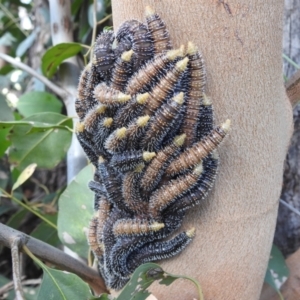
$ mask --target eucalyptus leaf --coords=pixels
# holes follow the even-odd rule
[[[92,296],[88,284],[81,280],[77,275],[63,271],[53,269],[46,266],[40,262],[39,264],[43,270],[43,279],[38,293],[37,300],[51,299],[60,300],[79,300],[88,299]]]
[[[39,113],[41,114],[36,114],[24,119],[22,122],[34,122],[30,125],[26,124],[22,126],[14,126],[13,131],[10,138],[11,138],[12,146],[10,147],[9,158],[10,162],[16,165],[20,169],[24,169],[28,164],[35,163],[42,168],[53,168],[64,158],[71,142],[71,132],[61,128],[49,128],[45,127],[43,132],[30,132],[31,129],[35,122],[47,124],[51,124],[54,126],[65,126],[72,127],[72,120],[65,116],[54,113]]]
[[[19,187],[21,185],[28,179],[29,179],[34,172],[37,166],[38,165],[34,163],[32,164],[31,164],[24,169],[20,175],[17,180],[14,184],[12,188],[12,192],[13,191]]]
[[[92,180],[94,171],[92,165],[89,165],[84,168],[68,186],[61,196],[59,200],[58,231],[59,237],[62,243],[82,257],[87,259],[89,249],[86,236],[90,221],[93,214],[93,203],[94,195],[88,187],[88,182]]]
[[[62,44],[58,44],[51,48],[43,55],[42,60],[42,71],[45,76],[49,77],[49,78],[53,76],[57,70],[58,66],[65,60],[68,58],[72,57],[79,53],[82,49],[82,48],[81,44],[77,43],[60,43]]]
[[[265,282],[269,284],[273,289],[277,291],[277,293],[281,295],[279,290],[281,285],[285,282],[289,275],[289,271],[284,258],[282,254],[278,248],[274,245],[273,244],[271,251],[270,257],[267,270],[265,277]]]
[[[17,106],[18,109],[21,114],[25,117],[38,113],[47,112],[51,112],[60,113],[62,108],[62,102],[53,95],[47,92],[36,91],[32,91],[22,95],[19,99]]]
[[[12,110],[8,105],[5,98],[1,93],[0,96],[0,121],[9,121],[14,120],[14,116]]]

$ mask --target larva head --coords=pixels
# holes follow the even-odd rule
[[[105,113],[106,109],[107,111],[107,106],[103,105],[100,104],[95,110],[96,114],[101,114]]]
[[[149,97],[149,93],[144,93],[142,94],[138,94],[136,98],[137,103],[141,105],[145,104],[147,100]]]
[[[120,92],[117,96],[117,101],[121,103],[125,103],[129,101],[131,98],[131,96],[129,95],[123,94],[125,93]]]
[[[153,231],[157,231],[165,227],[165,224],[163,223],[154,222],[154,223],[150,225],[151,230]]]
[[[145,164],[143,163],[139,163],[141,164],[138,164],[134,170],[135,173],[141,173],[143,170],[145,166]]]
[[[115,133],[116,137],[116,138],[121,139],[125,138],[126,136],[126,129],[127,131],[126,127],[122,127],[122,128],[117,129]]]
[[[180,47],[179,49],[173,50],[169,50],[166,54],[167,59],[170,61],[172,61],[179,57],[183,57],[184,55],[182,50],[181,49]]]
[[[189,59],[190,58],[186,57],[185,58],[181,60],[176,63],[176,67],[179,72],[181,72],[186,71],[184,70],[188,67],[187,66]]]
[[[128,50],[130,51],[126,51],[121,55],[121,59],[126,62],[129,62],[131,59],[134,52],[133,50]]]
[[[139,127],[145,127],[147,124],[150,118],[150,116],[146,115],[141,117],[140,116],[137,120],[137,122],[136,122]]]
[[[190,238],[193,238],[195,235],[195,227],[192,228],[186,231],[186,235]]]
[[[156,156],[156,153],[154,152],[149,152],[145,151],[144,153],[143,151],[143,160],[146,162],[150,161],[152,158]]]
[[[104,163],[105,161],[105,159],[101,156],[99,156],[98,161],[100,164]]]
[[[147,5],[145,9],[145,13],[146,17],[150,17],[154,15],[155,15],[155,11],[149,6]]]
[[[188,42],[187,49],[187,55],[195,55],[193,54],[197,53],[198,49],[197,48],[192,42]]]
[[[177,102],[179,105],[182,105],[184,101],[184,94],[185,93],[181,92],[178,94],[174,97],[173,96],[173,101]]]
[[[105,118],[103,121],[103,126],[107,128],[110,128],[112,126],[113,122],[113,118]]]
[[[194,174],[200,176],[203,171],[203,164],[201,163],[197,165],[196,166],[193,171]]]
[[[222,129],[227,133],[228,133],[230,129],[231,122],[228,118],[221,126]]]
[[[84,131],[85,130],[85,126],[84,123],[80,122],[79,121],[76,125],[75,131],[76,133],[80,133]]]
[[[186,134],[182,134],[177,136],[174,138],[174,139],[173,143],[178,147],[182,146],[184,143],[186,138]]]
[[[211,99],[204,93],[203,96],[203,100],[202,104],[206,106],[212,105]]]

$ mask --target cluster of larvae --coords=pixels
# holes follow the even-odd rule
[[[230,124],[229,120],[219,126],[214,126],[212,103],[205,94],[205,71],[202,57],[193,42],[174,50],[165,23],[151,8],[146,7],[146,23],[135,20],[130,20],[123,23],[115,35],[113,31],[103,32],[96,40],[93,59],[84,69],[79,82],[76,109],[80,121],[76,128],[77,137],[90,161],[95,167],[94,180],[89,183],[89,187],[95,193],[94,204],[95,214],[90,223],[88,238],[91,249],[98,260],[99,270],[109,288],[120,289],[127,283],[133,271],[142,263],[169,258],[181,252],[191,241],[195,234],[194,227],[174,236],[174,232],[180,227],[187,210],[203,201],[214,183],[218,165],[218,156],[215,150],[229,131]]]

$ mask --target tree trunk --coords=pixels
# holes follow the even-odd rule
[[[193,242],[178,256],[162,263],[163,268],[172,273],[183,274],[196,278],[202,286],[206,300],[231,299],[243,300],[258,299],[267,265],[274,232],[282,180],[283,165],[292,128],[292,110],[285,93],[282,75],[282,29],[283,5],[282,1],[267,0],[195,1],[174,1],[168,0],[136,1],[112,1],[115,30],[125,20],[134,18],[142,19],[145,5],[151,5],[167,23],[175,48],[192,40],[202,51],[206,64],[208,79],[208,92],[214,103],[217,124],[229,118],[232,120],[232,132],[220,148],[221,167],[215,186],[204,209],[197,207],[186,217],[185,228],[196,227],[196,236]],[[195,287],[185,281],[181,281],[169,287],[157,286],[153,287],[153,294],[159,299],[192,299],[196,297]]]

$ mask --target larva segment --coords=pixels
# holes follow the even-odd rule
[[[126,104],[118,110],[114,118],[116,128],[117,127],[121,127],[128,124],[130,121],[137,117],[141,113],[145,106],[149,98],[149,93],[145,93],[141,94],[138,94],[135,96]]]
[[[143,201],[142,200],[139,188],[139,180],[141,176],[144,166],[144,164],[139,164],[133,172],[129,172],[124,176],[123,183],[123,187],[122,191],[123,193],[123,197],[127,207],[134,213],[140,214],[144,214],[147,211],[148,203]]]
[[[146,115],[136,119],[136,120],[130,123],[128,127],[126,132],[127,140],[127,146],[126,144],[127,149],[137,149],[139,145],[140,140],[145,133],[148,127],[148,122],[150,118],[150,116]]]
[[[112,133],[110,135],[106,140],[105,144],[105,148],[112,154],[117,153],[123,151],[126,145],[126,127],[122,127],[122,128],[117,129]]]
[[[160,241],[154,242],[147,244],[134,253],[128,257],[127,269],[132,272],[140,265],[144,263],[164,259],[170,258],[178,254],[185,249],[187,245],[191,242],[195,234],[195,228],[191,228],[190,230],[181,233],[175,236],[173,239],[165,241]]]
[[[151,114],[151,115],[155,113],[157,109],[161,106],[169,94],[174,88],[174,86],[179,79],[182,73],[186,70],[188,62],[188,58],[187,57],[177,62],[174,67],[161,78],[156,86],[155,85],[150,93],[149,101],[147,103],[147,113]]]
[[[198,164],[194,169],[194,170],[171,181],[165,185],[164,185],[159,189],[155,192],[154,192],[150,198],[149,205],[149,212],[152,217],[156,218],[158,214],[168,207],[171,203],[193,187],[197,182],[203,170],[202,164]]]
[[[116,90],[121,91],[123,92],[129,78],[129,77],[132,73],[132,63],[131,59],[132,59],[133,50],[132,50],[124,52],[117,60],[116,59],[114,70],[113,68],[112,75],[110,85],[110,87]]]
[[[154,50],[155,54],[161,53],[164,51],[171,49],[172,47],[168,30],[166,28],[165,24],[158,14],[154,12],[154,11],[150,6],[146,6],[146,19],[147,25],[153,41],[154,43]]]
[[[103,230],[106,222],[109,217],[111,206],[110,202],[108,201],[106,197],[101,197],[99,204],[98,214],[97,217],[98,221],[97,236],[101,243],[103,243]]]
[[[181,48],[177,50],[171,50],[166,53],[161,54],[156,56],[154,59],[149,62],[143,67],[138,70],[129,81],[126,87],[126,93],[135,94],[146,89],[159,75],[164,73],[164,69],[178,58],[183,56],[183,52]]]
[[[154,221],[146,222],[142,220],[132,219],[124,219],[116,222],[113,229],[114,234],[118,236],[123,235],[143,235],[150,232],[154,232],[160,230],[165,227],[163,223],[153,222]]]
[[[200,108],[200,113],[198,125],[197,130],[197,139],[200,140],[210,132],[213,130],[214,118],[214,113],[212,103],[210,99],[204,93],[203,97],[203,101],[202,104]]]
[[[230,120],[227,121],[210,132],[210,134],[203,138],[203,139],[186,150],[176,159],[172,161],[168,168],[166,169],[166,173],[170,175],[179,173],[197,164],[205,157],[215,149],[217,148],[219,144],[220,144],[227,134],[230,128]]]
[[[139,150],[128,150],[130,151],[126,151],[119,153],[113,155],[110,164],[112,167],[123,173],[126,172],[134,170],[138,164],[139,165],[141,163],[150,161],[156,154],[154,152],[150,152]]]
[[[151,120],[151,122],[141,143],[141,147],[150,151],[156,150],[160,148],[161,143],[168,132],[171,129],[174,122],[180,115],[180,114],[184,100],[184,93],[180,93],[174,97],[166,103],[157,111],[155,115]]]
[[[184,196],[170,206],[167,212],[172,214],[179,211],[185,211],[201,203],[207,196],[212,187],[215,180],[218,168],[218,159],[215,154],[208,162],[203,164],[204,165],[204,169],[203,173],[200,178],[197,185],[192,189]]]
[[[129,101],[131,97],[130,95],[127,95],[119,91],[107,86],[105,83],[100,83],[102,84],[97,85],[94,90],[94,96],[96,100],[97,100],[104,105],[106,105],[110,107],[117,107]]]
[[[75,132],[78,140],[81,146],[91,162],[95,165],[97,165],[98,157],[95,152],[94,147],[90,134],[86,131],[84,123],[77,123],[76,125]]]
[[[157,153],[157,155],[155,156],[147,167],[141,179],[141,188],[145,190],[145,191],[149,191],[153,190],[161,179],[162,176],[168,164],[169,160],[177,154],[180,148],[183,144],[186,137],[183,133],[182,135],[176,136],[171,144],[167,146]]]
[[[108,70],[109,70],[113,67],[115,60],[115,55],[112,48],[112,44],[114,39],[114,35],[113,31],[108,31],[100,34],[95,43],[94,50],[93,64],[96,66],[97,70],[102,76],[106,75]]]
[[[75,104],[75,108],[76,112],[80,119],[82,122],[82,120],[85,116],[86,112],[88,108],[88,104],[86,103],[87,99],[86,90],[88,80],[91,69],[91,64],[88,64],[84,69],[82,72],[80,77],[79,80],[77,91],[77,98]]]
[[[97,231],[98,231],[99,222],[97,217],[93,217],[91,221],[90,220],[88,235],[88,242],[91,249],[95,255],[95,256],[99,257],[103,255],[104,251],[104,247],[102,243],[99,242],[98,237]]]

